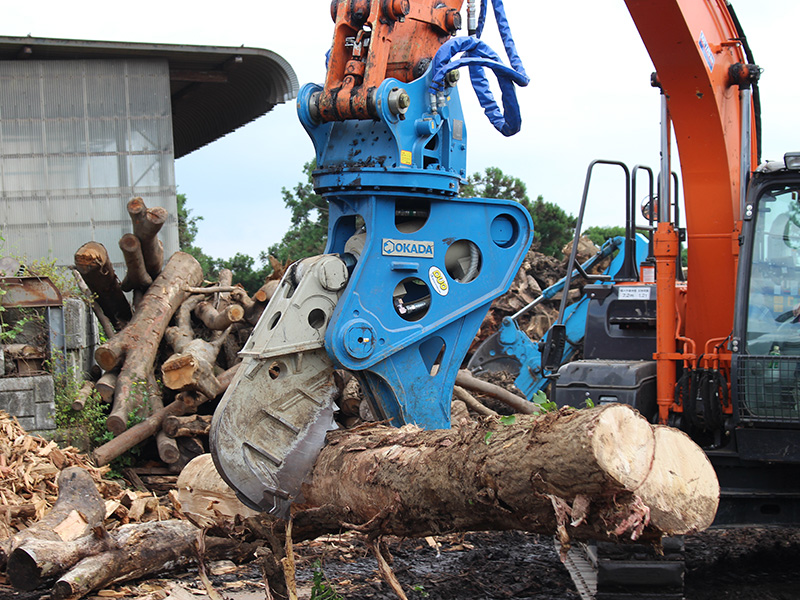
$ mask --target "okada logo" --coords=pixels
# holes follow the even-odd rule
[[[431,241],[413,241],[405,240],[383,239],[382,246],[382,254],[386,256],[414,257],[419,258],[434,258],[434,243]]]

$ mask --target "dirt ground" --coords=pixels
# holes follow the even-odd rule
[[[579,597],[549,538],[517,532],[491,532],[439,537],[437,547],[425,540],[390,540],[389,547],[394,559],[392,567],[410,600],[575,600]],[[686,600],[793,600],[800,597],[800,529],[758,529],[714,530],[686,538]],[[397,598],[377,573],[377,562],[356,536],[348,534],[304,543],[296,546],[298,597],[310,599],[315,571],[322,574],[343,600],[393,600]],[[115,586],[88,597],[94,600],[113,598],[136,600],[200,600],[209,597],[198,576],[197,569],[188,572]],[[226,560],[208,565],[214,590],[227,600],[261,600],[266,597],[260,569],[255,562],[237,566]],[[5,585],[0,585],[0,598],[20,600],[48,599],[46,592],[20,593]]]

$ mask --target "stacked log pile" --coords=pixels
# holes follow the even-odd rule
[[[96,299],[94,309],[106,332],[107,341],[96,350],[95,359],[104,372],[94,386],[102,399],[112,405],[105,426],[117,437],[96,451],[94,458],[98,465],[106,464],[148,438],[155,437],[160,459],[176,472],[193,457],[207,449],[204,440],[208,428],[193,426],[195,422],[202,424],[205,416],[196,414],[199,405],[216,398],[225,390],[239,361],[237,355],[274,291],[283,272],[282,266],[273,259],[273,273],[252,299],[242,287],[233,285],[231,271],[223,270],[212,286],[205,285],[201,266],[191,255],[178,251],[165,262],[163,246],[156,236],[168,217],[163,207],[148,208],[142,198],[134,198],[127,205],[133,232],[122,236],[119,242],[126,264],[126,274],[120,282],[105,248],[97,242],[86,243],[75,253],[75,266],[80,283],[84,283]],[[180,427],[172,426],[170,436],[161,428],[165,417],[184,418]],[[92,385],[86,385],[86,396],[91,393]],[[132,420],[141,422],[129,430]],[[75,402],[74,409],[80,409],[83,403]],[[132,302],[125,296],[126,291],[131,293]]]

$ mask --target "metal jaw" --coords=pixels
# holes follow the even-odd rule
[[[243,361],[235,378],[215,411],[210,432],[211,453],[218,471],[246,505],[284,518],[288,517],[291,503],[301,499],[301,487],[324,443],[326,432],[336,428],[333,418],[333,403],[338,391],[333,379],[334,368],[323,346],[328,322],[348,279],[347,269],[343,261],[333,255],[322,255],[301,261],[291,266],[242,351]]]

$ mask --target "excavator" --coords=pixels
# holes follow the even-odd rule
[[[330,204],[326,254],[292,264],[242,352],[242,367],[215,411],[211,429],[211,451],[220,474],[248,506],[286,517],[334,421],[337,370],[347,370],[357,378],[376,418],[399,426],[411,422],[426,428],[448,428],[451,394],[458,369],[493,299],[507,291],[531,243],[534,229],[528,212],[516,202],[457,196],[466,174],[467,131],[459,98],[459,68],[466,68],[485,113],[502,135],[514,135],[521,127],[515,88],[528,83],[500,0],[492,3],[509,65],[481,39],[490,0],[467,2],[467,36],[460,36],[462,0],[333,0],[330,5],[334,28],[324,84],[303,86],[297,101],[298,115],[316,150],[315,188]],[[631,403],[652,421],[681,428],[704,448],[718,471],[722,492],[718,523],[788,524],[800,518],[800,332],[795,309],[800,300],[800,152],[759,165],[759,69],[729,1],[723,0],[624,0],[655,66],[652,84],[661,95],[661,158],[645,211],[650,237],[644,257],[636,233],[633,187],[643,170],[611,162],[626,173],[628,217],[621,268],[585,288],[589,297],[580,360],[563,361],[570,342],[563,300],[559,318],[540,345],[541,371],[558,403],[582,406],[584,400]],[[680,157],[686,223],[678,220],[677,181],[672,172],[673,133]],[[494,99],[485,71],[496,74],[502,101]],[[679,255],[683,242],[688,248],[688,272],[684,278]],[[576,257],[573,249],[564,289],[568,289]]]

